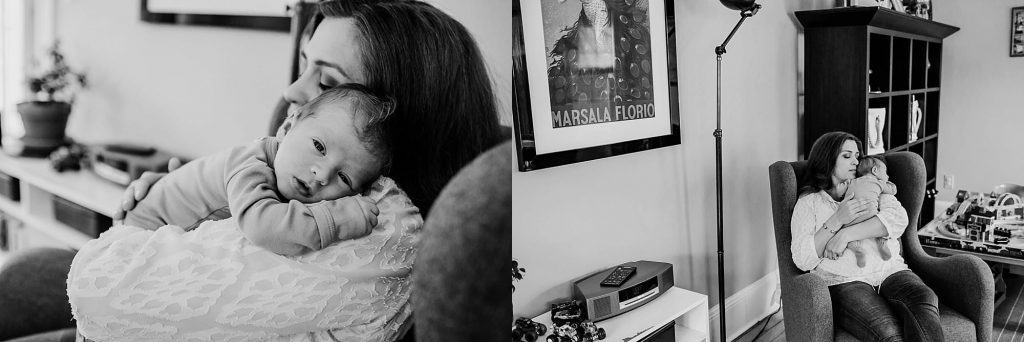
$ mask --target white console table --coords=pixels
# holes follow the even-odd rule
[[[56,172],[46,158],[32,158],[16,157],[0,152],[0,172],[19,179],[20,201],[14,201],[0,195],[0,212],[8,221],[8,242],[10,251],[43,246],[78,249],[93,238],[56,220],[53,211],[53,196],[58,196],[103,215],[112,217],[119,205],[120,199],[124,191],[123,187],[98,177],[91,170]],[[0,264],[4,256],[0,255]]]
[[[638,341],[670,322],[675,321],[676,342],[709,342],[709,318],[708,299],[706,295],[690,291],[676,287],[672,287],[662,295],[638,308],[620,315],[595,323],[600,327],[605,329],[607,336],[603,341]],[[547,334],[539,337],[537,341],[545,341],[546,337],[552,333],[552,322],[548,311],[532,319],[548,327]]]

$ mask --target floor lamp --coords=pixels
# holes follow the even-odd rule
[[[714,133],[716,141],[716,178],[717,212],[718,273],[719,296],[720,341],[727,341],[726,330],[724,276],[723,227],[722,160],[721,100],[721,69],[722,55],[726,53],[726,46],[732,38],[746,18],[755,15],[762,6],[753,0],[720,0],[727,8],[740,11],[741,17],[722,44],[715,48],[717,63],[717,84],[716,99],[717,103],[716,118],[716,129]]]

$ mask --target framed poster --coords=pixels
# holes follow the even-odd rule
[[[287,7],[290,1],[284,0],[141,0],[141,19],[147,22],[160,23],[247,28],[287,32],[290,30],[290,18],[288,14]]]
[[[513,113],[520,171],[528,171],[680,144],[680,133],[677,96],[678,88],[675,54],[675,36],[673,0],[636,1],[632,0],[515,0],[513,4]]]
[[[1024,7],[1014,7],[1011,11],[1011,23],[1010,46],[1010,57],[1020,57],[1024,56]]]

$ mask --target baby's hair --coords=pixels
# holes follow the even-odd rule
[[[383,170],[388,170],[391,162],[392,149],[390,135],[386,128],[385,121],[395,111],[396,103],[393,97],[374,90],[364,85],[355,83],[345,83],[324,91],[299,109],[296,122],[315,116],[321,107],[328,104],[348,101],[352,104],[353,115],[361,115],[366,117],[366,122],[362,128],[356,126],[356,132],[359,138],[371,152],[384,159]]]
[[[859,160],[859,164],[856,171],[858,177],[863,175],[870,174],[873,168],[878,165],[886,165],[884,159],[879,156],[872,155],[870,156],[864,156]]]

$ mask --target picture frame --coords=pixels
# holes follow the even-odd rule
[[[628,1],[625,8],[585,8],[580,0],[554,0],[546,1],[514,0],[513,5],[513,123],[520,171],[529,171],[677,145],[680,141],[677,69],[676,65],[674,0]],[[596,1],[587,6],[602,6],[604,1]]]
[[[1011,9],[1010,42],[1010,57],[1020,57],[1024,56],[1024,6],[1019,7],[1015,7]]]
[[[893,2],[893,4],[901,3],[903,9],[901,10],[909,15],[918,17],[924,19],[932,20],[932,12],[933,2],[930,0],[916,0],[898,1],[899,0]]]
[[[291,19],[285,2],[280,0],[141,0],[140,7],[140,17],[142,21],[153,23],[226,27],[263,30],[283,32],[289,32],[291,28]]]
[[[886,125],[887,121],[886,116],[887,108],[869,108],[867,121],[868,127],[868,134],[865,143],[868,155],[872,155],[884,153],[886,149]]]

